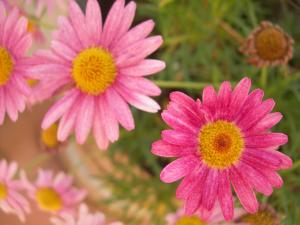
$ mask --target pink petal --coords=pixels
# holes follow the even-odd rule
[[[191,147],[198,146],[198,141],[196,136],[191,134],[175,130],[164,130],[161,135],[163,140],[169,143],[174,145],[187,146]]]
[[[228,172],[225,170],[221,171],[220,172],[219,178],[220,178],[218,197],[220,204],[225,220],[229,221],[232,220],[234,212],[234,204],[231,187]]]
[[[96,106],[95,112],[94,115],[94,120],[93,131],[96,142],[99,148],[104,150],[108,148],[109,143],[108,139],[105,133],[103,122],[103,121],[100,115],[100,110],[98,107],[100,106]]]
[[[108,104],[106,99],[102,96],[99,97],[99,101],[98,103],[100,108],[100,112],[102,120],[102,124],[104,128],[107,137],[111,142],[115,142],[119,137],[119,128],[118,123],[116,117],[114,113]]]
[[[243,207],[250,213],[256,213],[258,209],[258,202],[254,193],[250,186],[243,178],[235,168],[232,168],[230,171],[230,179],[234,189]]]
[[[85,21],[90,38],[93,39],[94,43],[99,43],[100,39],[101,39],[102,27],[102,17],[100,8],[99,3],[95,0],[89,0],[87,1],[86,12],[86,17]]]
[[[125,48],[145,38],[150,34],[154,27],[154,22],[151,20],[149,20],[142,23],[141,23],[133,28],[128,32],[121,38],[116,42],[112,49],[112,52],[116,54],[121,51]]]
[[[15,7],[8,13],[5,24],[4,25],[2,37],[2,43],[6,45],[8,44],[11,37],[12,32],[19,18],[19,11],[17,7]]]
[[[45,129],[49,128],[52,124],[58,120],[64,113],[66,113],[68,109],[72,106],[76,99],[79,95],[79,93],[76,89],[72,89],[66,94],[58,101],[54,104],[46,114],[43,120],[42,124],[42,128]]]
[[[202,105],[210,110],[211,113],[215,113],[216,110],[217,94],[215,90],[212,86],[208,86],[204,88],[202,96]]]
[[[251,80],[248,78],[244,78],[239,82],[233,91],[231,96],[231,100],[230,107],[231,107],[232,117],[236,114],[243,105],[248,95],[251,85]]]
[[[116,0],[109,12],[104,25],[102,37],[101,42],[104,46],[108,47],[112,41],[115,36],[117,35],[119,26],[122,18],[122,16],[119,16],[123,14],[125,2],[124,0]]]
[[[127,104],[119,95],[115,90],[111,88],[111,89],[108,90],[105,95],[106,99],[107,102],[114,113],[116,117],[116,118],[125,129],[130,130],[134,129],[135,125],[134,124],[134,120],[131,112]]]
[[[247,98],[245,102],[243,107],[241,108],[240,108],[239,112],[236,113],[236,117],[235,119],[236,123],[239,123],[243,118],[248,116],[249,113],[254,110],[257,106],[261,104],[264,93],[261,89],[257,89],[250,93],[250,94]]]
[[[207,174],[209,169],[204,165],[200,162],[199,162],[195,169],[190,174],[186,175],[182,181],[181,182],[176,191],[176,198],[181,199],[187,199],[191,196],[194,196],[194,193],[198,191],[197,190],[201,189],[203,183],[206,178]]]
[[[76,52],[65,44],[59,41],[53,40],[52,39],[51,45],[51,49],[58,55],[65,59],[65,60],[72,61],[76,58],[77,54]]]
[[[4,91],[1,87],[0,89],[0,125],[2,125],[4,121],[6,110],[5,96]]]
[[[116,85],[115,87],[117,92],[124,98],[124,100],[128,102],[132,105],[139,109],[147,112],[151,112],[153,113],[157,112],[160,108],[160,106],[153,100],[147,96],[127,90],[119,85]]]
[[[274,147],[286,144],[288,141],[288,136],[282,133],[268,133],[266,134],[259,134],[251,136],[245,137],[245,146],[249,148],[263,148]]]
[[[9,87],[6,86],[5,96],[6,96],[5,102],[6,104],[6,110],[10,118],[13,122],[17,121],[18,117],[18,112],[17,107],[15,101],[15,100],[9,91]]]
[[[193,147],[181,147],[170,144],[165,142],[161,140],[160,140],[153,143],[152,146],[151,152],[156,155],[164,157],[181,157],[192,154],[196,153],[197,149]]]
[[[64,17],[60,16],[58,19],[59,28],[58,32],[54,37],[54,39],[56,39],[67,44],[73,49],[77,51],[80,51],[83,47],[83,46],[77,35],[77,34],[69,19],[68,19]]]
[[[95,109],[94,102],[94,96],[86,95],[88,96],[85,96],[81,103],[81,107],[78,113],[76,120],[75,128],[76,134],[76,138],[79,144],[83,144],[85,142],[92,127],[94,112],[94,107]]]
[[[169,110],[164,110],[162,114],[161,115],[163,120],[171,127],[176,130],[181,130],[185,132],[191,132],[194,134],[198,134],[199,130],[199,128],[195,126],[188,121],[186,121],[183,117],[179,117],[169,112]]]
[[[153,53],[162,45],[163,41],[163,40],[161,36],[154,36],[140,41],[122,50],[117,57],[116,62],[116,64],[120,67],[126,67],[135,65],[137,63]]]
[[[74,101],[70,108],[72,110],[67,111],[62,117],[59,123],[57,135],[58,140],[62,142],[64,142],[68,137],[72,131],[75,127],[75,124],[77,116],[80,110],[80,104],[79,104],[82,98],[78,96],[77,100]]]
[[[164,182],[167,183],[171,183],[180,179],[188,174],[192,172],[197,165],[199,161],[195,156],[186,156],[181,158],[180,158],[167,165],[162,171],[160,175],[160,179]]]
[[[249,162],[251,162],[255,165],[256,163],[265,167],[270,168],[275,170],[282,169],[286,169],[291,167],[292,165],[292,161],[289,157],[282,153],[278,151],[274,150],[258,150],[250,148],[246,149],[243,157]]]
[[[114,37],[114,41],[117,41],[124,36],[124,35],[129,29],[134,19],[136,8],[136,3],[132,1],[126,6],[123,12],[123,16],[120,23],[118,30],[118,32],[115,38]]]
[[[205,200],[202,202],[202,206],[207,210],[212,210],[214,205],[216,201],[219,183],[219,174],[218,170],[212,169],[210,169],[205,180],[203,184],[203,194],[202,198]]]
[[[273,113],[271,113],[266,115],[263,119],[256,124],[256,125],[246,132],[247,137],[248,136],[251,134],[262,132],[266,130],[270,129],[278,123],[282,118],[283,117],[281,113],[277,112]]]
[[[137,64],[129,67],[122,68],[120,69],[120,73],[127,76],[138,76],[136,77],[142,76],[146,76],[154,74],[159,72],[163,70],[166,66],[165,62],[159,60],[149,59],[145,59]]]
[[[85,17],[82,11],[76,1],[72,0],[69,5],[69,7],[70,19],[78,38],[84,47],[87,48],[91,43],[91,42],[88,35],[85,35],[88,33],[87,30],[85,23]]]
[[[238,168],[240,172],[244,178],[244,180],[247,180],[250,185],[257,191],[267,196],[269,196],[272,194],[273,190],[272,186],[271,185],[263,174],[261,173],[253,167],[250,166],[245,163],[241,163]]]
[[[240,127],[245,131],[253,127],[254,126],[261,120],[270,112],[271,112],[275,105],[275,103],[273,99],[269,99],[265,101],[260,105],[255,108],[250,112],[247,115],[246,114],[242,120],[238,122],[239,127]]]
[[[13,53],[17,56],[23,55],[28,51],[31,46],[33,41],[31,35],[27,34],[28,35],[23,36],[18,43],[14,46],[13,51]]]
[[[151,81],[148,80],[144,78],[139,77],[135,77],[125,76],[122,75],[118,77],[118,82],[124,87],[135,92],[145,95],[150,96],[158,96],[162,93],[161,92],[160,88]]]

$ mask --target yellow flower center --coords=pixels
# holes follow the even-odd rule
[[[13,69],[13,60],[9,52],[5,48],[1,47],[0,48],[0,86],[5,85],[9,79]]]
[[[178,221],[177,221],[175,225],[206,225],[206,223],[202,221],[199,217],[195,216],[190,217],[186,216],[181,217]]]
[[[57,211],[61,209],[63,205],[63,204],[62,200],[60,196],[54,189],[50,188],[41,188],[37,190],[36,195],[36,199],[40,207],[45,210],[50,211]]]
[[[103,92],[115,81],[117,70],[112,54],[106,50],[99,47],[93,47],[95,48],[90,48],[83,51],[77,55],[73,62],[72,75],[77,87],[83,92],[93,95],[98,95]]]
[[[240,129],[233,123],[221,120],[210,123],[202,127],[199,133],[199,147],[200,153],[204,162],[210,167],[220,169],[224,169],[229,167],[236,163],[239,159],[242,153],[244,146],[244,141]]]
[[[8,193],[7,187],[3,184],[0,183],[0,200],[3,200],[7,197]]]
[[[58,146],[59,143],[57,139],[57,135],[58,125],[56,123],[52,125],[52,126],[45,130],[42,130],[42,141],[45,146],[50,148],[54,148]]]
[[[273,215],[273,213],[267,210],[262,210],[254,214],[248,214],[244,216],[243,215],[242,221],[250,225],[278,225],[277,217]]]
[[[255,38],[255,47],[257,51],[258,56],[265,60],[269,60],[271,61],[284,58],[284,57],[288,51],[288,45],[289,47],[288,41],[284,33],[277,29],[273,27],[269,27],[264,29],[257,34]]]

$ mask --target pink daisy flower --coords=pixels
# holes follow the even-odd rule
[[[72,187],[73,182],[73,178],[70,176],[68,176],[62,172],[57,175],[58,176],[53,177],[53,172],[45,170],[39,170],[37,179],[35,183],[31,183],[27,178],[24,172],[21,173],[21,177],[24,185],[27,190],[29,195],[37,204],[41,210],[47,211],[55,214],[68,213],[72,213],[75,207],[85,198],[86,194],[86,190],[80,190],[76,188]]]
[[[288,137],[282,133],[273,133],[269,130],[281,120],[282,116],[279,112],[271,113],[275,103],[273,99],[262,100],[264,91],[257,89],[248,94],[252,81],[248,78],[244,78],[237,85],[233,91],[229,82],[223,82],[217,94],[211,85],[203,90],[202,103],[199,99],[195,100],[180,92],[174,92],[170,94],[171,101],[167,109],[162,113],[162,117],[167,124],[174,129],[162,131],[162,139],[154,143],[152,147],[152,152],[157,155],[165,157],[176,157],[180,158],[165,167],[161,173],[161,180],[168,183],[184,178],[177,190],[176,194],[177,198],[185,200],[185,210],[188,215],[192,215],[198,210],[212,210],[216,202],[219,202],[226,220],[232,220],[234,206],[231,187],[232,186],[243,207],[250,213],[255,213],[258,209],[258,203],[254,190],[268,196],[272,193],[273,187],[280,188],[283,182],[276,170],[291,168],[292,162],[290,158],[277,150],[279,146],[283,145],[288,142]]]
[[[110,142],[116,141],[119,136],[119,123],[127,130],[134,130],[134,121],[128,103],[142,110],[150,112],[157,112],[161,107],[148,96],[156,96],[161,93],[160,89],[150,81],[142,77],[156,73],[164,69],[165,65],[162,61],[145,58],[156,50],[162,43],[162,36],[147,37],[155,26],[152,20],[144,22],[129,30],[135,15],[136,4],[132,2],[125,6],[125,0],[116,0],[103,26],[100,8],[97,0],[87,0],[86,16],[74,0],[70,4],[70,14],[69,18],[60,17],[59,22],[59,30],[54,35],[51,51],[39,51],[34,60],[38,65],[31,71],[34,76],[42,81],[35,89],[41,99],[47,98],[56,92],[62,89],[66,90],[63,97],[56,102],[46,115],[41,128],[46,129],[61,118],[58,130],[58,139],[63,142],[74,129],[79,145],[85,142],[90,131],[92,129],[98,145],[102,149],[106,149]]]
[[[2,2],[0,2],[0,74],[0,124],[2,124],[4,120],[6,112],[13,121],[18,120],[18,112],[23,112],[25,109],[25,102],[26,98],[30,93],[31,91],[26,81],[26,71],[30,66],[27,59],[24,55],[31,45],[32,41],[31,35],[27,31],[27,19],[19,16],[19,10],[15,7],[8,12],[6,10]]]
[[[201,215],[186,216],[183,208],[178,209],[176,213],[171,213],[166,216],[166,219],[167,225],[217,225],[221,224],[224,225],[243,225],[243,223],[237,223],[231,222],[233,223],[224,222],[224,218],[221,209],[218,204],[215,210],[209,212],[207,213],[206,211],[206,215],[202,213]],[[235,213],[235,219],[245,214],[244,210],[240,208],[236,208],[234,209]]]
[[[102,213],[97,213],[93,214],[89,213],[88,207],[84,204],[81,204],[79,210],[78,215],[73,216],[69,214],[63,214],[60,219],[56,217],[55,218],[51,218],[51,222],[55,225],[106,225],[123,225],[123,224],[119,222],[109,223],[105,223],[105,215]]]
[[[1,160],[0,163],[0,208],[6,213],[12,213],[17,215],[22,222],[24,222],[26,214],[30,213],[30,207],[29,203],[20,193],[23,189],[22,183],[18,180],[14,179],[18,170],[18,166],[16,162],[9,163],[5,160]]]

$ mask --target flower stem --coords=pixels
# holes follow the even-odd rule
[[[264,88],[266,87],[268,76],[268,67],[263,67],[261,70],[260,83],[261,81],[261,87]]]
[[[187,89],[202,90],[205,86],[209,85],[209,83],[201,82],[190,82],[174,81],[170,81],[156,80],[154,81],[159,87],[164,88],[172,88]]]

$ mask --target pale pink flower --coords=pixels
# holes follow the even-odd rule
[[[27,26],[28,22],[26,18],[20,16],[19,10],[15,7],[8,11],[5,8],[2,2],[0,2],[0,75],[0,125],[3,123],[6,112],[14,122],[18,119],[18,113],[25,110],[26,97],[32,92],[26,82],[27,70],[30,66],[29,61],[25,56],[26,51],[29,49],[32,43],[32,37],[27,31]]]
[[[102,213],[97,212],[99,213],[92,214],[90,213],[88,208],[85,204],[81,204],[79,210],[78,215],[73,216],[69,214],[64,214],[59,218],[60,217],[55,217],[51,218],[51,222],[55,225],[123,225],[122,223],[118,222],[109,223],[105,223],[105,215]]]
[[[0,163],[0,208],[6,213],[12,213],[17,215],[22,222],[24,222],[26,214],[30,213],[30,206],[28,201],[24,198],[20,192],[24,189],[22,182],[15,178],[18,168],[18,166],[16,162],[9,163],[5,160],[1,160]]]
[[[32,199],[36,202],[40,209],[46,211],[56,214],[67,213],[72,213],[79,203],[85,198],[86,194],[86,190],[77,189],[72,186],[73,182],[73,178],[61,172],[54,177],[52,171],[46,170],[38,170],[38,177],[36,182],[32,183],[26,177],[25,173],[21,173],[22,182],[27,190],[30,197]]]
[[[244,225],[241,223],[229,222],[225,222],[223,216],[222,211],[219,205],[217,205],[214,210],[212,210],[208,212],[201,211],[196,215],[190,216],[186,216],[183,208],[178,209],[176,213],[171,213],[166,216],[166,220],[167,224],[165,225],[219,225]],[[240,208],[235,208],[234,211],[234,219],[238,218],[245,214],[244,210]],[[202,219],[205,218],[207,219]]]
[[[165,66],[165,62],[145,58],[154,52],[162,43],[161,36],[148,37],[154,26],[153,20],[149,20],[140,24],[129,30],[135,15],[136,4],[132,2],[125,6],[125,0],[116,0],[103,26],[99,3],[95,0],[87,0],[86,16],[75,1],[70,2],[70,18],[59,17],[59,30],[54,33],[51,47],[51,51],[38,51],[34,59],[37,66],[31,70],[31,74],[37,79],[41,80],[41,84],[36,86],[35,91],[37,97],[42,100],[63,89],[64,94],[47,113],[42,124],[42,128],[46,129],[59,119],[58,140],[65,141],[70,134],[74,130],[79,144],[83,144],[86,140],[91,129],[92,129],[98,145],[101,149],[106,149],[110,143],[119,139],[119,123],[127,130],[134,130],[134,121],[128,103],[142,110],[150,112],[157,112],[161,107],[148,96],[157,96],[162,92],[155,84],[144,77],[161,71]]]
[[[216,202],[219,202],[226,221],[233,218],[234,204],[232,195],[231,184],[242,205],[249,213],[255,213],[259,206],[254,190],[268,196],[273,193],[273,187],[278,188],[282,186],[283,182],[276,170],[291,168],[292,162],[290,158],[278,150],[279,146],[284,145],[288,140],[287,134],[279,133],[273,133],[269,130],[280,121],[282,116],[279,112],[271,113],[275,105],[273,98],[262,101],[264,93],[259,88],[248,94],[251,87],[251,82],[250,78],[244,78],[237,85],[233,91],[229,82],[223,82],[218,93],[210,85],[203,90],[202,103],[199,99],[195,100],[180,92],[174,92],[170,94],[171,101],[167,109],[162,113],[162,117],[167,124],[173,128],[162,132],[162,139],[154,143],[152,147],[152,152],[157,155],[165,157],[180,157],[165,167],[161,173],[161,178],[164,182],[169,183],[184,178],[178,188],[176,194],[177,198],[185,200],[185,210],[188,215],[192,215],[198,210],[212,210]]]

